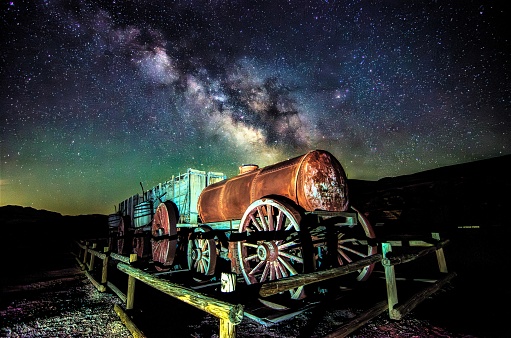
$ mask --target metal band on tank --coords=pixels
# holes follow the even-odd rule
[[[300,206],[300,202],[298,198],[298,177],[301,171],[302,166],[304,161],[305,161],[305,158],[309,156],[312,152],[316,151],[318,150],[312,150],[310,151],[304,155],[303,155],[297,170],[295,180],[295,196],[296,204]],[[304,207],[305,210],[305,206],[301,206]]]
[[[221,214],[223,219],[224,219],[225,221],[226,217],[223,212],[224,211],[223,206],[223,199],[224,191],[227,185],[228,184],[223,184],[219,195],[219,201]]]
[[[256,185],[255,183],[259,176],[259,175],[264,168],[258,168],[260,169],[256,169],[257,171],[256,175],[254,177],[251,182],[250,193],[250,203],[254,202],[255,200],[254,195],[255,197],[255,192],[254,190]]]

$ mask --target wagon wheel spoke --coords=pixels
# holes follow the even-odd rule
[[[282,202],[271,199],[262,199],[254,202],[248,207],[240,222],[239,232],[276,231],[286,230],[291,232],[286,239],[273,240],[270,235],[267,239],[259,240],[255,243],[241,242],[237,243],[239,265],[243,276],[247,284],[252,284],[275,280],[304,272],[304,256],[302,243],[297,239],[300,231],[301,214],[293,208]],[[300,299],[306,296],[302,287],[289,290],[289,294],[292,299]]]
[[[152,237],[151,241],[152,259],[155,264],[155,268],[160,271],[169,270],[173,263],[176,253],[177,243],[177,239],[171,237],[177,235],[177,218],[178,220],[177,210],[170,200],[158,205],[151,226],[151,233]]]
[[[263,266],[264,266],[264,270],[263,271],[262,276],[259,281],[260,282],[264,281],[267,278],[265,278],[268,274],[269,265],[267,263],[269,262],[264,261],[260,261],[248,274],[251,276],[256,276],[256,273],[260,271]]]
[[[338,245],[338,252],[340,253],[345,252],[349,252],[354,254],[360,257],[364,258],[368,256],[367,253],[362,252],[358,250],[355,250],[348,246],[341,244],[341,240]],[[350,242],[352,242],[351,240]]]

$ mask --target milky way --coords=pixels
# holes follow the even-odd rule
[[[66,214],[113,213],[115,204],[140,191],[139,181],[149,188],[191,168],[236,175],[240,164],[253,163],[263,166],[306,153],[310,149],[325,149],[337,156],[350,178],[374,180],[511,153],[510,37],[504,24],[510,14],[501,1],[162,1],[45,1],[11,1],[2,4],[1,101],[1,150],[0,205],[13,204],[51,210]]]

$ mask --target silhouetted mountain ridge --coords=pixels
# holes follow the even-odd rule
[[[508,225],[507,210],[511,202],[511,155],[498,157],[438,168],[403,176],[383,178],[377,181],[348,180],[350,199],[351,203],[364,211],[371,223],[383,226],[384,232],[389,232],[390,228],[395,232],[440,231],[452,231],[457,228],[499,226]]]
[[[383,189],[400,186],[403,186],[431,181],[442,181],[451,179],[468,178],[473,178],[478,176],[491,174],[492,176],[496,176],[508,179],[506,176],[510,173],[511,165],[511,154],[498,157],[436,168],[411,174],[392,177],[385,177],[375,181],[348,179],[351,189],[351,184],[355,188],[360,188],[361,190],[372,189]]]
[[[108,231],[107,224],[108,216],[97,214],[70,216],[51,211],[29,207],[10,205],[0,207],[0,222],[3,232],[6,237],[21,238],[27,241],[30,239],[37,239],[41,241],[49,239],[62,240],[71,240],[104,237],[108,236]]]
[[[63,216],[59,213],[42,209],[37,209],[30,207],[26,207],[14,205],[8,205],[6,206],[0,207],[0,221],[9,223],[14,222],[23,221],[34,222],[43,219],[58,218]]]

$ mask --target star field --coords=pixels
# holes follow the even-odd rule
[[[2,25],[0,120],[0,205],[22,205],[68,214],[113,213],[115,204],[140,191],[139,181],[149,188],[191,168],[236,175],[240,164],[253,163],[264,166],[317,149],[328,150],[338,158],[350,178],[372,180],[509,154],[511,150],[510,36],[504,24],[509,14],[502,1],[179,1],[13,1],[1,3]]]

